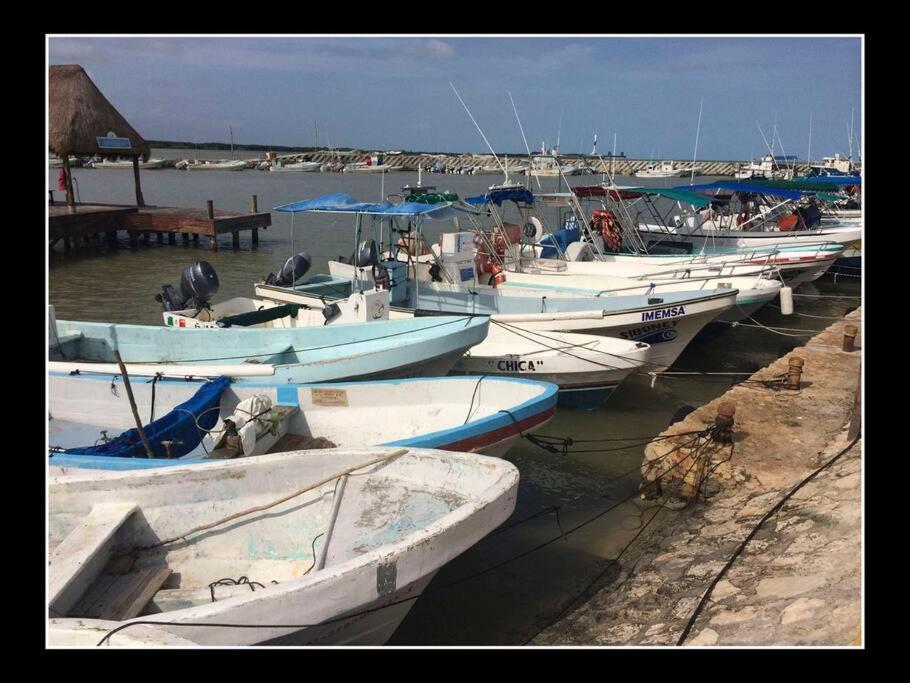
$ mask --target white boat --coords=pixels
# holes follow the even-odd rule
[[[590,409],[601,405],[631,372],[642,369],[650,370],[651,346],[645,343],[595,335],[531,331],[516,325],[498,322],[491,325],[487,338],[480,344],[468,351],[452,370],[453,374],[483,375],[516,377],[553,383],[559,387],[559,407]]]
[[[779,180],[792,179],[794,175],[794,168],[798,158],[794,156],[775,156],[768,154],[759,159],[751,161],[738,167],[734,174],[735,179],[760,179]]]
[[[282,164],[283,163],[273,163],[269,168],[269,172],[316,172],[321,171],[322,163],[313,161],[311,162],[302,162]]]
[[[50,615],[58,629],[82,618],[103,619],[125,625],[132,621],[150,622],[158,631],[202,645],[306,644],[321,645],[383,644],[394,631],[438,570],[499,526],[514,511],[519,473],[510,462],[482,456],[422,449],[378,448],[291,452],[208,464],[123,472],[100,472],[48,467],[48,590]]]
[[[345,164],[343,167],[343,172],[348,173],[384,173],[393,170],[391,166],[383,163],[382,155],[378,154],[372,154],[363,162]]]
[[[681,167],[676,165],[676,162],[669,161],[651,163],[643,170],[639,171],[634,174],[636,177],[653,178],[665,178],[690,176],[693,172],[693,167]],[[700,167],[694,167],[694,171],[695,175],[699,175],[701,170]]]
[[[234,160],[232,161],[200,161],[188,162],[185,167],[186,170],[205,171],[215,171],[219,170],[234,171],[239,171],[246,168],[246,162],[241,160]]]
[[[106,159],[102,161],[96,161],[92,163],[92,168],[100,170],[109,169],[133,169],[133,164],[132,160],[112,160]],[[140,161],[138,165],[140,169],[146,170],[162,168],[166,163],[165,159],[150,158],[148,161],[142,162]]]
[[[52,648],[93,648],[113,630],[122,625],[121,623],[98,619],[49,619],[46,637],[48,646]],[[195,647],[197,644],[154,626],[138,624],[111,636],[105,642],[105,646],[116,647],[141,648],[180,647]]]
[[[149,459],[138,437],[117,436],[137,426],[122,378],[95,380],[52,371],[48,376],[49,398],[48,442],[53,448],[50,464],[116,470],[179,465],[307,448],[342,448],[392,445],[479,453],[502,458],[523,434],[536,430],[548,422],[555,412],[558,388],[532,377],[441,377],[360,382],[307,384],[231,383],[222,378],[208,382],[164,377],[152,383],[135,380],[131,383],[135,404],[143,422],[154,458]],[[616,342],[615,348],[630,348],[640,358],[645,355],[632,344]],[[611,358],[601,353],[599,363],[608,363]],[[634,370],[634,358],[624,364]]]

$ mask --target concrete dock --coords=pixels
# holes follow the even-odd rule
[[[676,645],[709,587],[721,574],[682,645],[861,645],[862,467],[860,432],[861,339],[857,335],[852,352],[842,350],[847,325],[860,327],[862,311],[857,309],[784,357],[675,424],[646,449],[640,507],[643,532],[622,557],[618,579],[578,602],[572,611],[537,635],[533,645]],[[715,444],[711,477],[700,488],[687,478],[691,467],[677,477],[661,477],[660,494],[655,494],[655,462],[675,460],[685,465],[692,453],[678,446],[691,437],[682,436],[714,424],[722,404],[735,405],[732,453],[729,444]],[[797,485],[839,454],[837,460],[794,494],[743,544],[765,516]],[[798,390],[787,389],[785,378],[795,355],[804,361]],[[741,553],[726,570],[729,560],[742,547]]]

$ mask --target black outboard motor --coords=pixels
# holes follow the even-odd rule
[[[163,285],[161,294],[156,295],[155,299],[162,304],[165,311],[171,311],[189,309],[199,310],[208,307],[211,297],[219,290],[219,282],[217,274],[212,265],[205,261],[197,261],[182,272],[180,283],[180,292],[170,284]]]
[[[307,273],[311,266],[312,261],[310,255],[306,252],[300,252],[285,262],[277,275],[270,273],[265,279],[265,284],[281,286],[292,286],[296,281]]]
[[[378,248],[375,240],[362,241],[358,248],[358,253],[351,260],[357,267],[364,268],[377,265],[379,261],[378,254]]]

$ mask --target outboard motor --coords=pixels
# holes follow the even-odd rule
[[[219,290],[219,282],[217,274],[212,265],[205,261],[197,261],[182,272],[179,291],[170,284],[163,285],[161,294],[156,295],[155,299],[162,304],[165,311],[171,311],[189,309],[199,310],[208,307],[211,297]]]
[[[283,286],[293,286],[297,280],[304,276],[310,268],[312,263],[310,255],[306,252],[300,252],[286,261],[280,270],[278,276],[271,272],[265,279],[265,284]]]
[[[379,261],[378,254],[378,248],[375,240],[368,240],[360,243],[357,254],[351,260],[357,267],[364,268],[377,265]]]

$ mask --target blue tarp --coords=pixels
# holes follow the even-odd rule
[[[206,432],[213,428],[219,416],[219,411],[212,409],[220,405],[221,395],[230,383],[230,377],[220,377],[205,383],[188,401],[177,406],[170,412],[147,425],[143,429],[155,457],[163,458],[167,455],[162,440],[174,441],[171,451],[173,457],[181,457],[190,453],[198,446]],[[65,449],[67,454],[98,455],[120,457],[147,457],[146,452],[137,428],[132,428],[109,442],[97,446]]]
[[[839,185],[862,185],[862,176],[830,175],[819,175],[817,176],[812,176],[810,179],[814,181],[824,182]]]
[[[581,235],[579,227],[564,228],[555,233],[554,238],[564,254],[569,244],[580,241]],[[549,234],[538,242],[543,248],[540,254],[540,258],[555,258],[558,254],[557,249],[553,246],[553,240]]]
[[[532,192],[525,188],[504,188],[502,189],[495,189],[490,191],[484,195],[466,198],[466,202],[473,205],[483,205],[489,203],[494,203],[500,207],[504,201],[514,201],[526,204],[532,204],[534,200],[534,196]]]
[[[404,202],[396,205],[389,202],[373,203],[357,202],[352,196],[342,193],[335,193],[275,207],[276,211],[296,213],[301,212],[321,212],[363,214],[372,216],[380,220],[398,217],[414,217],[419,216],[439,220],[467,213],[466,209],[447,203],[428,204],[415,202]]]
[[[693,192],[704,192],[721,189],[736,192],[758,194],[780,197],[796,200],[802,198],[803,192],[782,189],[758,185],[734,183],[730,182],[718,182],[709,184],[677,186],[672,189]]]

